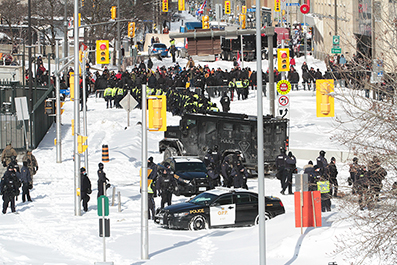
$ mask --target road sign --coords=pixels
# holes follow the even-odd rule
[[[285,119],[290,119],[290,114],[289,114],[290,112],[289,107],[279,107],[278,109],[277,116],[280,116]]]
[[[128,93],[119,103],[123,108],[124,109],[128,112],[129,112],[135,108],[138,104],[136,100]]]
[[[335,46],[339,46],[340,42],[340,36],[336,35],[334,36],[333,37],[333,45]]]
[[[286,6],[300,6],[300,4],[298,3],[286,3]]]
[[[289,105],[289,97],[285,95],[283,95],[279,97],[278,102],[280,107],[285,107]]]
[[[277,84],[277,90],[279,94],[284,95],[288,94],[289,93],[291,89],[291,85],[289,81],[285,80],[280,80]]]
[[[331,53],[336,54],[341,54],[341,48],[338,46],[335,47],[331,49]]]
[[[97,210],[98,216],[103,216],[102,207],[103,209],[103,202],[104,204],[105,211],[104,212],[105,216],[109,216],[109,200],[107,196],[101,195],[97,200]]]

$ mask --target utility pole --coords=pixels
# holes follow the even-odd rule
[[[339,35],[338,34],[338,32],[337,25],[338,25],[337,20],[337,0],[334,0],[335,17],[334,21],[335,25],[335,36]],[[373,8],[372,11],[373,13]]]
[[[81,216],[81,196],[80,192],[81,188],[80,169],[80,155],[78,152],[78,138],[80,131],[80,118],[79,109],[80,105],[79,84],[79,36],[78,13],[79,9],[78,6],[79,2],[78,0],[74,0],[74,190],[75,216]]]
[[[56,160],[57,164],[62,162],[61,151],[61,115],[60,88],[60,81],[59,74],[60,76],[59,69],[59,42],[60,41],[56,40],[56,56],[55,60],[56,86]]]
[[[33,98],[32,77],[33,79],[32,70],[32,49],[31,51],[32,45],[32,41],[31,20],[31,0],[28,0],[28,68],[29,74],[28,72],[29,78],[28,82],[29,90],[29,99],[30,119],[29,117],[30,124],[29,128],[31,140],[32,138],[32,129],[31,131],[32,125],[31,127],[33,108]]]
[[[120,35],[120,0],[117,0],[117,35],[117,68],[119,72],[121,69],[121,55],[120,44],[121,40]]]

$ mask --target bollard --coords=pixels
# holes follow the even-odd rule
[[[116,189],[114,185],[113,187],[112,198],[112,202],[111,206],[114,206],[115,199],[115,195]]]
[[[109,162],[109,154],[108,145],[102,145],[102,162],[106,163]]]
[[[118,212],[121,212],[121,195],[119,191],[118,194]]]

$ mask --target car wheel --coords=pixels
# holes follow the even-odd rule
[[[164,160],[170,157],[177,156],[178,154],[177,155],[177,150],[173,147],[167,147],[165,151],[164,152]]]
[[[272,219],[271,218],[271,216],[269,212],[265,212],[265,221]],[[259,223],[259,214],[255,219],[255,225],[258,225]]]
[[[189,223],[189,230],[200,230],[208,228],[208,224],[206,219],[205,217],[201,215],[196,215],[198,216],[194,216]]]

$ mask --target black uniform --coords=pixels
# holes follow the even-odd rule
[[[83,206],[83,209],[86,213],[88,210],[88,202],[90,199],[89,193],[90,195],[91,193],[91,182],[87,175],[85,168],[81,168],[81,191],[81,198]]]
[[[229,189],[232,185],[232,179],[233,181],[231,174],[231,169],[232,169],[230,164],[229,163],[229,157],[226,157],[221,165],[221,174],[223,178],[223,186],[225,187],[229,187]]]
[[[317,160],[317,165],[320,170],[319,169],[320,175],[321,176],[323,176],[327,174],[327,169],[328,163],[326,158],[324,157],[326,152],[324,151],[320,151],[320,154],[318,158],[317,156],[316,162]]]
[[[5,214],[7,210],[9,203],[11,203],[11,208],[12,212],[15,212],[15,197],[19,192],[19,181],[16,175],[15,169],[11,166],[8,166],[7,170],[4,174],[1,180],[0,185],[0,190],[2,195],[3,201],[3,207],[2,211],[4,215]]]
[[[98,164],[99,168],[97,172],[98,176],[98,182],[97,180],[98,188],[98,192],[97,197],[99,197],[105,194],[104,191],[104,182],[106,186],[106,190],[109,186],[110,188],[110,184],[106,184],[108,183],[106,182],[110,180],[106,177],[106,174],[103,169],[104,167],[105,166],[101,163]]]
[[[293,194],[292,191],[292,176],[296,169],[296,159],[292,154],[292,152],[289,152],[288,155],[285,160],[286,164],[285,167],[286,177],[282,186],[282,190],[281,192],[283,195],[285,191],[288,187],[288,194]]]
[[[231,171],[231,176],[233,177],[234,181],[234,188],[241,188],[248,189],[247,182],[248,175],[249,175],[246,169],[241,162],[242,161],[237,160],[236,165],[235,163]]]
[[[24,164],[22,168],[21,169],[19,175],[17,172],[17,175],[20,180],[22,184],[22,201],[25,202],[27,198],[28,201],[32,201],[30,196],[30,192],[29,191],[30,185],[33,185],[32,180],[29,169],[27,166],[27,162],[23,162]]]
[[[227,92],[224,92],[222,98],[221,96],[220,102],[222,106],[223,112],[224,112],[228,113],[230,109],[230,99],[227,94]]]
[[[211,189],[216,188],[214,187],[219,186],[220,182],[220,176],[215,169],[215,166],[212,162],[207,168],[207,176],[210,188]]]
[[[172,198],[172,194],[174,190],[176,185],[175,180],[173,176],[173,172],[168,168],[160,170],[162,171],[158,178],[157,182],[156,187],[160,194],[161,198],[161,208],[164,208],[165,204],[166,202],[168,206],[171,205]]]
[[[286,161],[288,157],[285,152],[285,149],[283,148],[280,149],[281,152],[276,158],[277,175],[276,176],[280,181],[281,187],[283,190],[284,186],[285,179],[287,179],[288,173],[286,169],[287,164]],[[282,193],[284,192],[282,189]]]
[[[153,161],[153,157],[148,158],[148,165],[147,163],[148,169],[152,170],[149,176],[148,177],[148,181],[150,181],[150,185],[148,187],[148,218],[151,219],[151,215],[154,219],[155,213],[155,204],[154,197],[157,197],[156,187],[157,175],[157,166]]]
[[[335,161],[332,157],[329,165],[327,170],[329,175],[330,187],[330,195],[336,197],[337,197],[338,187],[338,183],[337,179],[338,171],[335,164]]]

